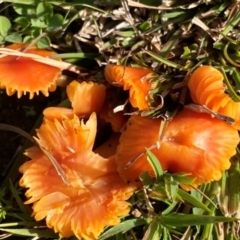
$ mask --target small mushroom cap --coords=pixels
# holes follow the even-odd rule
[[[229,95],[225,93],[225,89],[223,81],[224,78],[221,72],[215,68],[210,66],[201,66],[194,71],[190,78],[188,82],[188,86],[190,90],[190,94],[193,101],[198,104],[207,106],[211,110],[235,119],[235,124],[234,122],[233,126],[240,130],[240,103],[233,101]]]
[[[105,74],[106,80],[110,83],[115,86],[122,86],[124,90],[129,90],[129,100],[132,106],[139,109],[140,110],[145,110],[149,109],[148,99],[148,95],[151,88],[151,84],[149,80],[149,76],[153,73],[151,69],[140,67],[133,67],[117,65],[108,65],[105,69]]]
[[[72,109],[60,107],[47,107],[49,108],[45,108],[43,112],[44,118],[46,118],[53,121],[54,119],[58,119],[60,120],[64,117],[72,118],[74,117],[74,113]]]
[[[106,98],[106,87],[102,84],[98,84],[91,81],[89,82],[84,82],[80,83],[76,81],[71,82],[67,87],[67,94],[70,101],[71,101],[74,112],[76,114],[79,116],[90,116],[92,112],[96,112],[98,113],[102,107]]]
[[[97,239],[103,231],[105,227],[110,226],[117,225],[120,221],[119,217],[126,215],[129,211],[129,203],[125,201],[133,194],[134,188],[124,183],[118,174],[114,157],[104,158],[92,151],[93,144],[95,140],[97,119],[94,112],[87,122],[80,121],[75,114],[73,118],[63,117],[60,119],[46,119],[37,132],[39,142],[57,161],[65,172],[69,186],[64,183],[49,160],[37,146],[32,147],[26,150],[26,154],[31,160],[26,162],[20,167],[20,171],[23,175],[19,182],[21,186],[27,188],[26,195],[28,199],[24,204],[33,204],[33,215],[37,221],[46,218],[46,223],[48,227],[59,233],[61,237],[69,237],[74,235],[79,239],[84,239],[88,240]]]
[[[56,82],[57,77],[61,74],[61,70],[58,68],[50,66],[46,64],[41,63],[25,57],[9,56],[11,55],[0,58],[0,88],[6,88],[6,91],[9,96],[13,95],[16,91],[19,99],[23,94],[29,93],[30,99],[34,98],[34,94],[39,94],[41,91],[45,96],[49,96],[49,91],[55,91],[56,87]],[[37,47],[33,46],[28,49],[25,52],[39,55],[44,57],[48,57],[54,55],[54,52],[36,48]],[[20,50],[28,47],[28,44],[13,44],[7,47],[7,48]]]
[[[229,159],[236,153],[236,148],[239,142],[239,138],[238,131],[228,124],[215,118],[213,118],[208,114],[195,112],[185,109],[175,116],[169,123],[161,145],[159,149],[156,148],[152,150],[159,160],[163,169],[173,173],[190,173],[190,177],[196,178],[193,184],[195,186],[215,180],[219,180],[222,176],[222,172],[230,167],[230,163]],[[158,141],[158,134],[161,119],[155,119],[143,118],[139,116],[132,116],[127,123],[126,131],[122,134],[116,156],[116,161],[118,166],[118,170],[123,179],[128,182],[138,182],[139,174],[145,171],[149,171],[153,176],[153,172],[146,158],[146,154],[142,154],[129,168],[125,168],[128,162],[135,158],[144,152],[145,147],[150,147]]]

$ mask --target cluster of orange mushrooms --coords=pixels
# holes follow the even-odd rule
[[[208,113],[194,111],[188,108],[184,108],[178,112],[168,124],[164,136],[159,141],[159,129],[163,119],[146,117],[135,114],[129,116],[124,113],[124,104],[117,106],[118,88],[128,91],[128,100],[134,113],[151,109],[149,94],[154,87],[150,77],[154,74],[151,69],[116,65],[108,65],[105,69],[106,84],[100,84],[90,80],[82,82],[72,81],[66,88],[67,96],[71,102],[72,108],[51,107],[44,110],[44,120],[37,132],[36,142],[40,144],[26,150],[26,156],[31,159],[20,166],[20,171],[23,175],[20,180],[20,185],[26,188],[27,204],[33,204],[33,214],[36,220],[46,219],[47,226],[60,234],[61,238],[74,235],[80,239],[97,239],[107,226],[117,225],[122,217],[129,213],[130,205],[127,201],[137,189],[142,187],[139,175],[147,170],[154,178],[154,172],[148,161],[145,149],[156,145],[151,151],[155,154],[164,170],[173,173],[188,173],[193,182],[191,186],[185,186],[186,189],[220,179],[223,172],[230,167],[230,159],[236,152],[236,148],[239,142],[240,117],[240,103],[235,102],[225,93],[222,74],[215,68],[208,66],[202,66],[196,69],[190,77],[188,84],[192,100],[196,105],[205,106],[212,111],[234,119],[234,123],[230,124]],[[29,93],[31,98],[40,92],[48,97],[48,92],[56,89],[56,77],[62,72],[56,67],[52,67],[25,57],[5,56],[0,59],[0,88],[6,88],[8,96],[17,92],[19,98],[23,94]],[[94,146],[99,125],[110,122],[112,129],[112,133],[108,140],[96,148]],[[40,54],[45,57],[53,55],[53,52],[39,50],[33,46],[25,49],[26,53]],[[65,182],[61,177],[45,151],[49,153],[57,162],[64,174]],[[21,49],[27,45],[14,44],[11,49]],[[109,84],[116,87],[114,93],[108,89]],[[24,77],[19,78],[19,71],[26,73]],[[33,67],[34,63],[39,65],[38,72]],[[43,73],[46,69],[47,74]]]

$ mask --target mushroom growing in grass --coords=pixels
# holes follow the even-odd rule
[[[69,237],[74,235],[79,239],[93,240],[98,238],[103,231],[105,227],[116,225],[120,222],[119,218],[129,213],[129,203],[125,201],[133,194],[134,188],[125,183],[120,177],[117,171],[115,160],[113,157],[105,158],[93,152],[92,149],[95,139],[97,126],[96,113],[92,114],[86,123],[82,121],[75,115],[71,117],[64,116],[61,111],[58,115],[63,117],[56,119],[45,117],[44,122],[37,131],[37,140],[41,146],[49,152],[57,161],[64,171],[69,185],[64,183],[49,160],[40,149],[36,146],[27,149],[25,154],[31,159],[23,164],[20,168],[20,171],[23,175],[19,182],[21,186],[27,188],[26,195],[28,199],[25,204],[33,204],[33,215],[37,221],[41,220],[45,218],[48,227],[59,233],[61,237]]]
[[[124,90],[129,90],[129,101],[134,108],[138,108],[140,110],[148,110],[150,106],[150,103],[148,99],[148,96],[151,89],[151,82],[150,82],[152,75],[153,71],[151,69],[140,67],[135,67],[116,65],[107,65],[105,69],[105,76],[107,81],[113,85],[123,87]]]
[[[86,117],[90,116],[92,112],[99,112],[103,105],[106,97],[106,87],[102,84],[95,83],[91,81],[87,82],[84,82],[80,83],[76,81],[72,81],[66,88],[68,97],[72,104],[73,109],[75,114],[79,116],[86,116]]]
[[[210,110],[232,118],[235,120],[234,127],[240,130],[240,102],[235,102],[229,95],[225,93],[225,89],[223,81],[224,78],[222,73],[214,67],[210,66],[201,66],[194,71],[190,78],[188,82],[188,86],[190,90],[190,94],[192,99],[194,103],[207,106]]]
[[[5,88],[8,95],[10,96],[17,92],[17,97],[19,98],[27,93],[28,93],[31,100],[34,96],[34,94],[39,94],[41,91],[45,96],[49,96],[49,92],[55,91],[56,87],[56,79],[60,76],[61,72],[61,68],[51,66],[34,60],[33,59],[21,56],[6,55],[0,58],[0,88]],[[56,52],[36,48],[34,45],[28,48],[29,44],[13,44],[7,47],[7,48],[15,50],[19,49],[20,50],[26,48],[25,53],[29,53],[39,55],[46,58],[56,54],[54,53]]]
[[[166,131],[159,148],[151,149],[159,160],[163,169],[173,173],[190,173],[189,177],[195,179],[192,186],[196,187],[200,184],[207,183],[221,178],[222,172],[230,167],[230,163],[229,159],[236,153],[236,148],[239,142],[239,138],[238,131],[228,124],[216,118],[212,118],[209,114],[195,112],[185,109],[176,115],[168,124]],[[145,152],[145,147],[150,147],[155,144],[159,139],[158,135],[161,119],[151,119],[138,116],[132,116],[129,120],[125,131],[120,138],[120,143],[116,155],[116,161],[118,166],[118,170],[123,179],[127,182],[135,183],[140,187],[139,176],[143,171],[149,171],[153,176],[153,171],[147,160]],[[131,166],[126,168],[127,164],[133,160],[135,160]]]

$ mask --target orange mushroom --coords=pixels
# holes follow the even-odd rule
[[[26,195],[28,199],[24,204],[33,204],[33,215],[37,221],[46,218],[46,222],[48,227],[59,233],[61,237],[68,237],[75,235],[78,239],[95,240],[103,231],[105,227],[118,224],[120,221],[119,217],[128,214],[130,204],[126,201],[133,193],[134,188],[124,183],[118,174],[114,158],[104,158],[92,151],[93,144],[95,140],[96,130],[96,115],[94,112],[87,122],[80,121],[76,115],[70,118],[64,116],[60,119],[46,119],[37,132],[38,137],[37,141],[54,157],[65,172],[69,187],[64,183],[49,160],[37,146],[32,147],[26,150],[26,154],[31,160],[26,162],[20,167],[20,171],[23,175],[19,182],[21,186],[27,188]]]
[[[91,82],[84,82],[80,83],[76,81],[73,81],[72,83],[67,86],[67,94],[69,99],[72,103],[72,106],[75,114],[79,116],[90,116],[92,112],[99,112],[103,105],[106,97],[106,88],[103,84],[99,84],[89,81]]]
[[[45,109],[44,109],[43,113],[45,119],[46,118],[53,121],[55,119],[60,119],[64,116],[69,118],[73,118],[74,117],[74,113],[72,109],[60,107],[49,107]]]
[[[185,109],[175,116],[169,123],[159,149],[156,148],[152,150],[159,160],[164,170],[175,173],[189,173],[191,178],[195,179],[192,186],[196,186],[203,183],[207,183],[221,178],[222,172],[230,167],[230,157],[236,153],[236,148],[239,142],[239,138],[238,131],[228,124],[216,118],[212,118],[209,114],[195,112]],[[158,134],[161,120],[145,118],[138,116],[131,116],[127,124],[126,131],[121,135],[120,142],[116,155],[116,161],[118,166],[118,170],[123,179],[127,182],[136,183],[139,187],[139,174],[145,171],[149,171],[153,175],[153,171],[146,158],[146,154],[143,155],[145,147],[150,147],[158,141]],[[135,162],[130,167],[126,169],[126,165],[135,158]]]
[[[56,80],[61,73],[61,69],[47,65],[33,60],[29,58],[24,57],[12,56],[3,56],[5,57],[0,58],[0,88],[6,88],[6,91],[9,96],[13,95],[16,91],[19,99],[23,94],[29,93],[30,98],[31,100],[36,92],[37,96],[41,91],[45,96],[49,96],[49,92],[55,91],[56,87]],[[39,55],[44,57],[48,57],[54,55],[54,52],[45,50],[39,49],[33,46],[25,51],[25,53],[30,53]],[[27,48],[29,44],[12,44],[6,48],[15,49],[22,49]]]
[[[200,105],[204,105],[213,111],[227,116],[235,119],[235,123],[232,125],[239,129],[240,129],[240,102],[234,102],[229,95],[225,93],[224,85],[223,81],[224,77],[223,77],[222,73],[215,68],[210,66],[201,66],[195,70],[189,79],[188,86],[190,90],[191,97],[194,102]]]
[[[110,83],[115,86],[119,86],[123,87],[124,90],[129,90],[129,100],[132,106],[139,109],[140,110],[145,110],[149,109],[150,105],[149,106],[148,96],[151,89],[151,84],[150,79],[153,72],[151,69],[141,67],[134,67],[115,65],[108,65],[105,69],[105,74],[106,80]]]

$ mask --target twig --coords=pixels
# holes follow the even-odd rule
[[[202,21],[198,18],[196,17],[195,16],[192,20],[192,24],[193,23],[201,28],[206,32],[208,33],[211,38],[215,41],[217,41],[217,36],[214,35],[214,34],[208,26]]]
[[[126,0],[121,0],[122,7],[124,8],[126,15],[127,18],[129,23],[130,23],[135,32],[135,33],[139,38],[139,32],[135,25],[134,19],[133,18],[130,12],[128,4]]]
[[[149,9],[164,10],[168,10],[173,9],[172,7],[162,6],[164,5],[156,6],[152,6],[144,4],[130,0],[127,1],[129,6],[134,7],[145,8]]]

